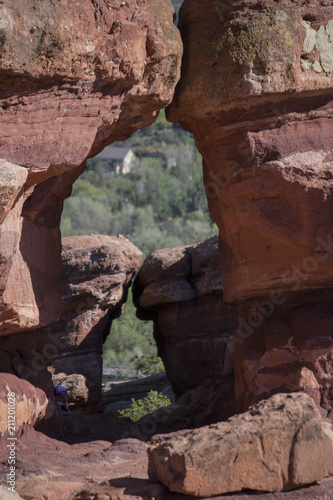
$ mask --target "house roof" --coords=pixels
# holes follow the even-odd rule
[[[115,160],[120,161],[124,160],[126,156],[131,150],[131,148],[121,147],[116,147],[108,146],[95,157],[104,160]]]

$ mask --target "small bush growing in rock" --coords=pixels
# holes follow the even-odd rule
[[[171,402],[169,398],[160,393],[156,391],[151,390],[143,400],[136,400],[132,397],[132,404],[129,408],[122,410],[118,410],[119,415],[124,418],[130,418],[132,422],[136,422],[142,417],[152,413],[159,408],[168,406]]]

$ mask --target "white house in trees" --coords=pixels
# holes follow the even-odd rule
[[[109,165],[110,171],[116,174],[127,174],[131,171],[133,162],[135,156],[133,152],[130,148],[122,147],[116,147],[108,146],[100,153],[96,157]]]

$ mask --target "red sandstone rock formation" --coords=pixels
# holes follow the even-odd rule
[[[155,498],[185,500],[183,496],[170,494],[169,490],[158,482],[149,481],[147,472],[148,460],[146,444],[134,439],[124,439],[120,437],[132,424],[109,414],[80,415],[80,422],[91,430],[88,442],[86,437],[74,436],[69,442],[53,439],[33,430],[24,434],[18,441],[17,449],[20,465],[16,479],[16,491],[24,498],[39,500],[46,496],[53,497],[57,500],[73,500],[94,498],[100,500],[123,500]],[[299,500],[330,499],[333,486],[333,478],[329,478],[301,490],[280,493],[264,494],[265,500]],[[219,496],[214,500],[263,500],[263,493],[242,494],[234,494]],[[0,484],[6,484],[6,467],[0,467]],[[65,420],[76,421],[78,416],[73,411]],[[0,485],[0,500],[6,499]],[[8,454],[2,454],[1,458],[5,459]],[[8,500],[16,499],[13,494]]]
[[[51,326],[26,334],[16,334],[5,337],[0,345],[0,359],[3,371],[14,373],[43,389],[53,402],[51,372],[54,384],[62,383],[71,387],[68,397],[69,407],[89,413],[101,410],[102,358],[103,344],[110,331],[112,321],[121,315],[133,275],[140,265],[142,253],[124,237],[92,236],[76,236],[63,239],[62,264],[62,311],[59,321]]]
[[[235,309],[223,303],[223,291],[221,275],[218,269],[218,237],[213,237],[208,240],[198,244],[155,251],[146,258],[135,280],[134,291],[139,317],[145,319],[154,319],[154,335],[158,348],[158,352],[164,363],[168,377],[177,396],[200,385],[207,379],[232,374],[232,349],[228,348],[228,342],[236,326]]]
[[[332,86],[333,8],[329,2],[273,1],[240,1],[185,0],[181,10],[180,25],[184,43],[184,58],[182,76],[173,104],[169,109],[169,117],[194,133],[197,146],[203,156],[205,186],[210,210],[220,230],[220,268],[222,272],[225,300],[238,306],[239,321],[235,336],[235,362],[236,394],[240,411],[275,392],[303,390],[314,396],[324,415],[332,415],[333,404],[332,385],[333,268],[332,183]]]
[[[59,222],[63,199],[69,196],[72,183],[83,170],[83,163],[88,156],[93,156],[113,141],[127,138],[137,129],[149,125],[155,120],[157,111],[169,103],[179,76],[181,45],[179,34],[172,22],[173,14],[172,4],[161,0],[147,3],[143,0],[129,2],[102,0],[92,2],[87,0],[54,2],[49,0],[37,3],[33,0],[13,2],[6,0],[0,6],[1,95],[0,102],[1,129],[0,158],[7,161],[1,163],[1,200],[0,292],[0,335],[41,327],[58,320],[61,309],[60,290],[60,271],[61,267]]]
[[[57,354],[52,356],[49,368],[53,375],[53,381],[73,387],[68,395],[69,407],[87,412],[101,411],[102,362],[103,344],[110,332],[112,321],[121,315],[132,278],[141,263],[142,253],[124,237],[92,236],[63,238],[62,265],[62,313],[59,322],[43,330],[51,344],[53,339],[59,339],[62,345]]]
[[[26,427],[33,427],[38,421],[49,418],[52,414],[54,408],[52,402],[49,402],[44,392],[40,389],[35,387],[31,384],[9,373],[0,373],[0,436],[13,437],[16,441]],[[9,439],[6,439],[8,445]]]
[[[322,419],[313,401],[306,394],[279,394],[254,406],[246,413],[233,417],[229,421],[190,431],[183,431],[167,436],[157,436],[152,439],[148,449],[149,461],[149,476],[167,486],[171,491],[199,497],[209,497],[221,494],[249,489],[264,491],[279,491],[293,489],[326,477],[333,473],[333,433]]]

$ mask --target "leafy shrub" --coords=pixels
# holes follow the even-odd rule
[[[118,410],[119,415],[124,418],[130,418],[132,422],[136,422],[142,417],[152,413],[156,410],[162,407],[165,407],[171,404],[169,398],[160,393],[156,391],[151,390],[143,400],[136,400],[132,397],[132,404],[129,408],[122,410]]]

